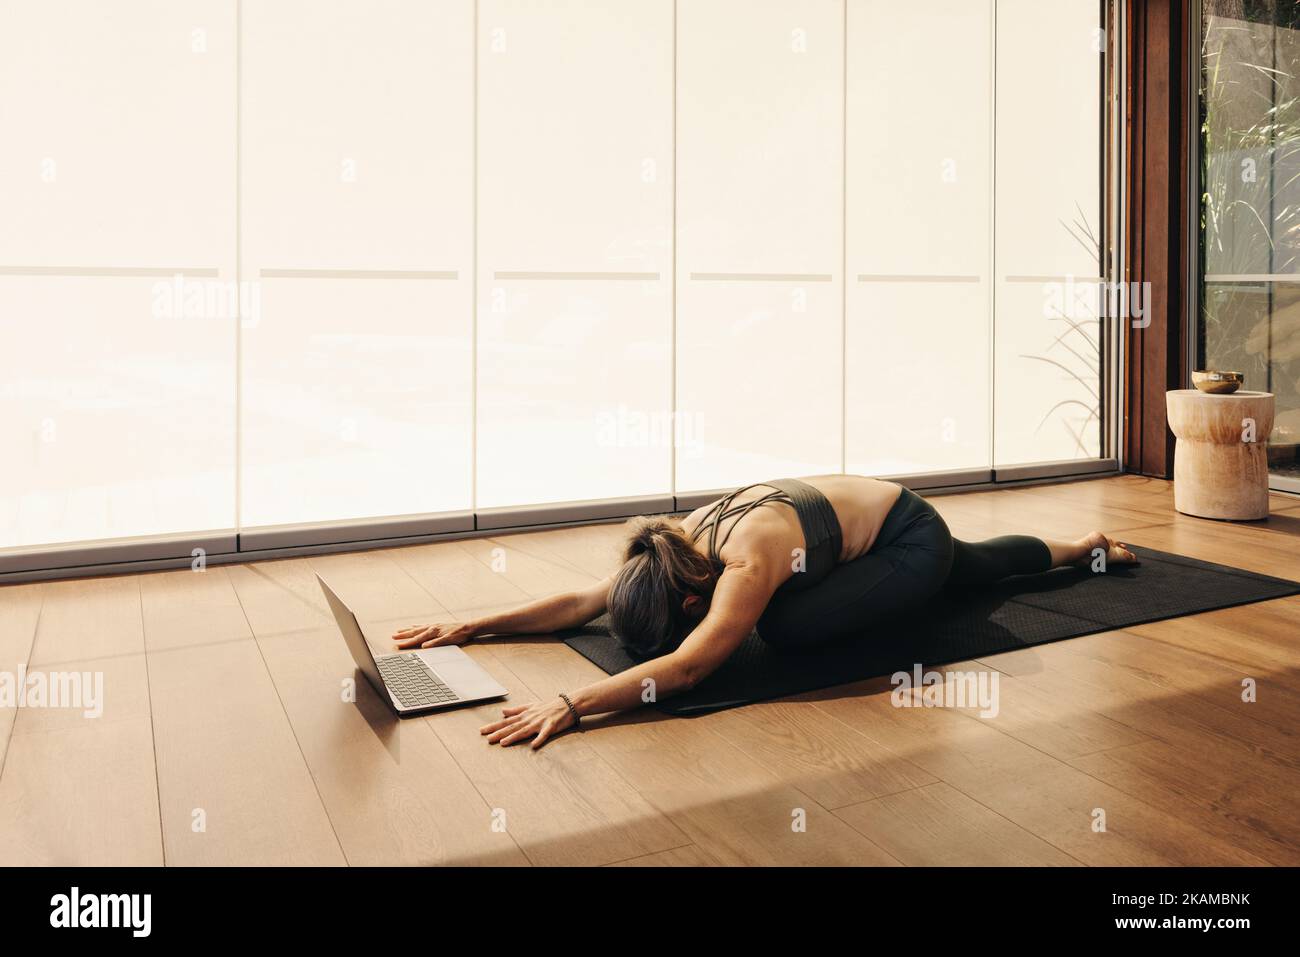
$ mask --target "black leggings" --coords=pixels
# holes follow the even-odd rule
[[[909,609],[918,609],[943,587],[990,584],[1008,576],[1046,571],[1052,566],[1049,548],[1041,539],[1021,535],[1003,536],[972,544],[954,539],[943,519],[928,501],[905,488],[885,519],[875,544],[867,554],[832,569],[825,578],[801,591],[777,592],[757,624],[758,635],[767,643],[780,647],[800,648],[861,634],[874,622]]]

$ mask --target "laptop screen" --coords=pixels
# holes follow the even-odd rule
[[[387,688],[380,675],[372,652],[352,612],[323,580],[317,574],[317,580],[329,604],[339,629],[342,633],[353,659],[358,667],[376,690],[383,696],[388,696]]]

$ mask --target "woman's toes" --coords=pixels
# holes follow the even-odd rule
[[[1137,563],[1137,558],[1124,543],[1118,542],[1114,542],[1110,550],[1110,561],[1128,564]]]
[[[1105,554],[1107,563],[1120,564],[1133,564],[1138,562],[1136,556],[1128,549],[1126,545],[1111,538],[1101,531],[1093,531],[1082,540],[1083,555],[1079,560],[1079,564],[1089,564],[1096,558],[1099,548]]]

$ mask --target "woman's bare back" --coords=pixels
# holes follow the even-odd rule
[[[888,513],[902,492],[898,484],[863,476],[836,474],[800,477],[802,481],[822,492],[830,502],[842,530],[843,542],[839,559],[841,563],[854,560],[870,550]],[[774,502],[756,509],[743,516],[743,521],[735,517],[724,520],[718,530],[718,540],[722,541],[734,523],[742,522],[730,538],[720,557],[725,561],[743,552],[757,548],[781,556],[783,561],[794,549],[805,547],[804,535],[795,511],[789,505]],[[693,511],[682,522],[683,530],[692,537],[711,508],[717,504],[716,500]],[[770,487],[760,485],[740,493],[732,502],[739,506],[771,492]],[[707,555],[708,535],[705,531],[696,543],[697,550]]]

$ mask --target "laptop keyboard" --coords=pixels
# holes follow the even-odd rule
[[[403,706],[415,708],[422,707],[433,707],[461,700],[452,689],[437,677],[416,654],[404,654],[383,657],[376,660],[380,674],[388,688]]]

